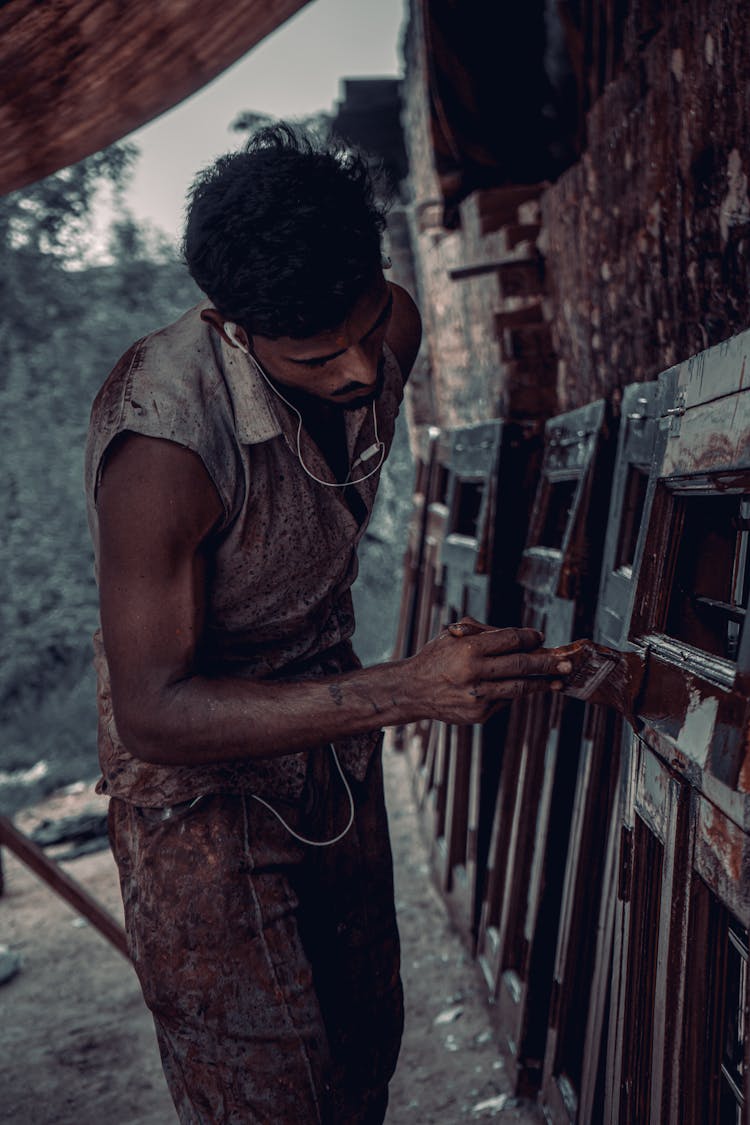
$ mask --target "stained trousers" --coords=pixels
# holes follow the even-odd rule
[[[363,783],[350,782],[355,804],[355,821],[346,836],[332,847],[314,848],[298,843],[269,812],[249,796],[213,795],[168,810],[140,808],[116,798],[110,804],[110,838],[120,874],[130,952],[146,1001],[154,1019],[164,1072],[182,1125],[379,1125],[385,1117],[388,1082],[395,1068],[404,1020],[389,838],[383,794],[381,752],[376,751]],[[346,824],[349,808],[343,785],[324,752],[319,752],[302,802],[274,802],[295,830],[318,839],[330,839]]]

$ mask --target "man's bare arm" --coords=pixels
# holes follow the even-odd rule
[[[256,757],[272,757],[384,726],[430,717],[457,723],[482,722],[508,698],[549,687],[552,678],[571,670],[538,647],[541,638],[534,630],[467,630],[463,637],[445,632],[412,658],[302,684],[204,676],[196,670],[205,610],[205,551],[222,513],[220,500],[198,456],[173,443],[131,434],[122,438],[107,459],[98,498],[100,529],[100,592],[103,635],[111,674],[113,707],[119,734],[132,754],[154,763],[195,765]]]

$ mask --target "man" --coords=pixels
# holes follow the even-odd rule
[[[362,670],[350,646],[356,550],[368,520],[406,378],[419,346],[420,322],[411,298],[383,277],[380,243],[384,222],[361,159],[321,149],[282,126],[261,132],[244,152],[219,159],[194,185],[185,234],[185,259],[208,300],[132,347],[113,371],[94,403],[87,453],[87,489],[100,592],[102,634],[96,637],[102,791],[111,794],[110,835],[120,874],[132,958],[154,1018],[166,1077],[182,1123],[350,1124],[382,1122],[401,1036],[402,1007],[389,842],[383,800],[380,749],[382,726],[429,717],[460,723],[482,721],[503,702],[524,691],[548,689],[562,670],[532,630],[490,630],[469,622],[440,636],[409,660]]]

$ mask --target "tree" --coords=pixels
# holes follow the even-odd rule
[[[121,353],[135,339],[179,314],[200,297],[186,270],[163,240],[146,235],[122,206],[122,194],[137,150],[121,143],[22,191],[0,198],[0,324],[5,358],[0,370],[0,437],[4,486],[0,496],[0,626],[4,642],[0,652],[0,709],[4,736],[0,769],[22,768],[44,758],[49,764],[46,786],[96,773],[94,688],[91,673],[91,635],[97,623],[97,601],[83,496],[82,465],[89,410],[94,394]],[[109,192],[115,205],[106,264],[91,264],[91,211],[101,190]]]

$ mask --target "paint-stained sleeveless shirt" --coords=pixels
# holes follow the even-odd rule
[[[198,454],[221,499],[224,517],[212,540],[204,631],[200,646],[200,671],[206,674],[270,679],[303,680],[360,667],[351,645],[354,621],[350,588],[357,574],[357,547],[368,523],[380,472],[354,486],[362,502],[363,520],[359,524],[338,488],[327,488],[309,478],[296,455],[297,419],[267,386],[247,355],[226,345],[199,315],[210,303],[202,301],[173,324],[134,344],[116,365],[94,402],[86,451],[86,485],[88,516],[98,570],[97,492],[108,447],[119,434],[133,432],[178,443]],[[165,766],[146,763],[130,753],[118,735],[112,711],[109,671],[101,631],[96,631],[94,647],[98,686],[98,743],[102,776],[98,790],[150,808],[174,805],[208,792],[251,792],[294,799],[304,791],[308,752],[208,766]],[[403,380],[393,353],[384,348],[384,388],[376,404],[378,435],[388,452],[403,391]],[[372,407],[344,412],[350,465],[375,442]],[[336,747],[344,769],[362,779],[380,732],[338,740]],[[321,480],[334,481],[326,461],[303,428],[300,446],[306,466]],[[352,474],[365,477],[378,460],[373,456]]]

